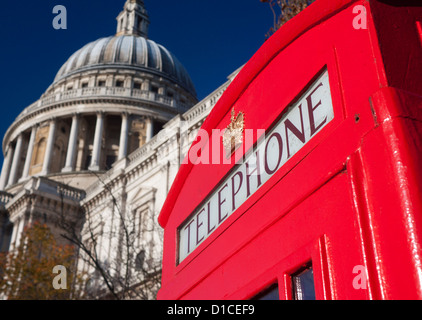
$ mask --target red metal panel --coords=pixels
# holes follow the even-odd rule
[[[360,182],[363,186],[362,194],[359,195],[367,221],[367,229],[372,231],[366,244],[372,252],[380,294],[379,298],[392,299],[418,299],[422,298],[421,283],[421,251],[420,247],[421,227],[421,185],[422,179],[420,167],[421,159],[421,130],[420,118],[422,103],[421,97],[414,96],[389,88],[385,88],[374,94],[372,101],[379,126],[365,137],[358,152],[360,171]],[[415,118],[408,118],[410,114]]]

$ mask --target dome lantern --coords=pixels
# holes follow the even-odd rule
[[[148,14],[144,6],[144,2],[141,0],[127,0],[124,6],[124,10],[118,15],[117,20],[117,36],[124,35],[130,35],[141,36],[148,39],[149,18]]]

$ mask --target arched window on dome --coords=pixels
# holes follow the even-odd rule
[[[66,150],[64,141],[62,139],[58,139],[55,143],[54,145],[53,158],[55,160],[52,164],[51,172],[60,172],[63,167],[64,167],[66,158]]]
[[[41,172],[45,154],[46,148],[46,138],[44,137],[40,137],[42,138],[38,139],[34,146],[29,175],[34,175],[40,172]]]
[[[122,17],[119,22],[118,31],[119,29],[122,33],[123,32],[125,27],[124,24],[124,18]]]
[[[38,142],[35,148],[35,156],[33,164],[37,166],[38,165],[42,165],[44,158],[45,151],[46,147],[46,140],[45,138],[41,138]]]
[[[133,88],[133,89],[140,90],[141,90],[142,86],[142,83],[139,81],[134,81]]]
[[[137,30],[140,31],[142,30],[142,26],[143,20],[140,18],[138,18]]]

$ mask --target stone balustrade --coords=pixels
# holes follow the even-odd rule
[[[3,206],[10,201],[13,197],[13,195],[8,193],[4,191],[0,191],[0,206]]]
[[[128,98],[156,102],[174,108],[179,111],[187,110],[189,107],[188,105],[179,101],[175,98],[145,90],[120,87],[91,87],[89,88],[82,88],[69,90],[44,96],[36,102],[27,107],[18,117],[17,119],[24,117],[28,114],[39,110],[51,105],[64,102],[70,101],[75,99],[90,98],[90,99],[104,97]]]

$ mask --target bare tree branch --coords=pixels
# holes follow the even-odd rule
[[[127,208],[124,189],[117,193],[112,183],[104,181],[96,172],[92,172],[98,178],[109,201],[109,207],[105,202],[102,208],[95,208],[95,213],[88,210],[82,211],[76,221],[69,220],[64,211],[64,196],[61,194],[62,202],[60,217],[60,226],[63,231],[61,236],[76,246],[79,250],[80,259],[94,270],[97,277],[90,282],[92,286],[88,290],[91,298],[102,299],[151,299],[157,293],[161,280],[161,259],[155,259],[154,244],[150,244],[150,248],[143,248],[137,245],[138,238],[135,214],[129,214]],[[100,240],[104,243],[104,239],[117,243],[113,257],[105,261],[100,252],[104,249]],[[148,232],[156,232],[152,222],[143,226],[142,231],[144,235]],[[141,252],[149,252],[150,258],[139,265],[138,257]],[[154,218],[145,216],[145,221]],[[103,226],[108,226],[109,230],[105,230]],[[112,221],[115,217],[117,226]],[[88,208],[89,204],[83,207]],[[107,211],[109,215],[105,217]]]
[[[271,10],[273,14],[273,25],[270,29],[266,36],[268,38],[280,28],[284,24],[295,16],[316,0],[261,0],[259,2],[268,3]],[[278,14],[275,9],[276,5],[278,8]]]

